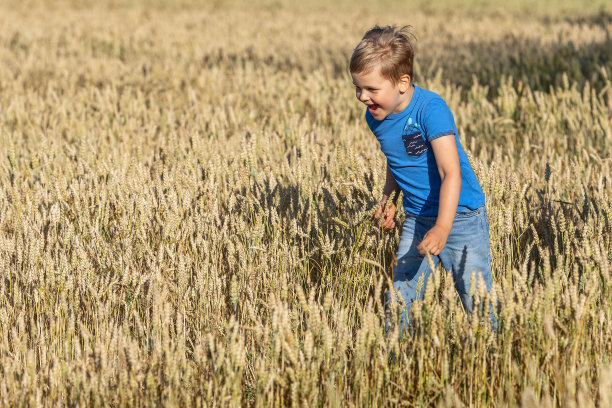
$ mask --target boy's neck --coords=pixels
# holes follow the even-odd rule
[[[401,101],[399,105],[395,109],[394,113],[398,113],[403,111],[410,103],[413,95],[415,87],[413,83],[411,82],[409,86],[408,90],[401,95]]]

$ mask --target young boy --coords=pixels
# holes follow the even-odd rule
[[[377,219],[382,218],[382,228],[394,229],[395,202],[401,188],[406,217],[402,231],[393,272],[394,287],[401,295],[406,306],[400,322],[402,333],[408,323],[408,311],[413,300],[424,295],[425,284],[420,284],[420,294],[417,290],[419,278],[425,283],[431,271],[425,254],[430,253],[436,266],[440,261],[446,270],[452,271],[456,289],[466,310],[471,312],[470,281],[473,272],[482,277],[489,292],[492,284],[489,228],[483,192],[459,140],[453,116],[445,101],[435,93],[416,86],[413,82],[413,49],[406,28],[375,26],[366,33],[353,52],[350,62],[350,70],[358,99],[367,106],[366,120],[387,159],[386,181],[381,202],[375,213]],[[394,192],[394,200],[385,211],[387,201]],[[495,318],[491,312],[492,326],[496,328]]]

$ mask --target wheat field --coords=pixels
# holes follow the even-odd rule
[[[0,403],[4,406],[90,406],[495,407],[612,407],[612,5],[604,1],[559,0],[534,6],[525,0],[516,0],[501,7],[492,2],[353,2],[213,1],[164,0],[146,1],[0,1]],[[416,83],[443,96],[454,113],[462,141],[483,188],[491,227],[493,293],[474,290],[477,313],[466,315],[451,282],[451,275],[440,269],[433,274],[424,297],[412,307],[413,331],[398,339],[397,314],[401,305],[393,304],[385,317],[384,294],[389,287],[398,231],[382,232],[371,217],[384,183],[385,160],[363,117],[363,107],[355,98],[346,63],[364,31],[375,24],[411,24],[416,41]],[[497,304],[498,333],[478,322],[487,303]],[[391,335],[386,338],[385,318],[391,321]]]

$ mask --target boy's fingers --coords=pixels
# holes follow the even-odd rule
[[[390,216],[388,219],[388,223],[389,221],[390,228],[394,228],[396,225],[395,221],[393,216]]]
[[[385,218],[385,219],[382,224],[382,226],[386,229],[392,229],[395,227],[395,223],[393,219],[394,218]]]
[[[433,246],[434,246],[430,241],[428,235],[426,234],[423,240],[417,247],[418,251],[419,250],[420,254],[424,255],[428,252],[433,255]]]
[[[432,242],[429,240],[427,236],[426,236],[422,242],[421,242],[417,248],[422,255],[429,253],[436,256],[442,251],[439,247],[438,243]]]

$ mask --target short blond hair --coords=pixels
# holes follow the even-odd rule
[[[395,26],[389,26],[381,27],[376,25],[365,33],[362,39],[354,50],[350,60],[349,68],[351,73],[368,73],[379,67],[381,76],[389,80],[393,83],[397,83],[402,75],[409,75],[412,83],[413,75],[413,69],[414,51],[411,39],[415,37],[409,32],[410,26],[397,27]]]

